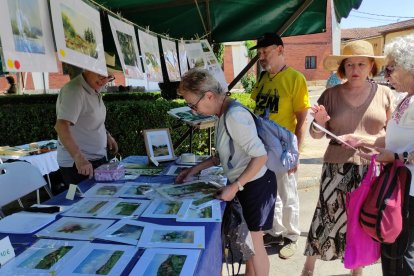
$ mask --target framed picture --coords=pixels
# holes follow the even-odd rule
[[[2,48],[4,71],[17,72],[57,72],[58,70],[55,54],[51,24],[49,17],[48,1],[44,0],[31,1],[19,0],[0,0],[0,17],[3,21],[0,25],[0,38],[2,42]]]
[[[115,222],[114,220],[89,219],[85,218],[63,217],[37,233],[36,236],[41,237],[47,237],[67,239],[84,240],[93,240],[97,234],[102,232]]]
[[[131,272],[131,275],[142,276],[171,275],[172,270],[176,276],[194,275],[200,254],[200,250],[192,249],[178,249],[154,248],[145,250],[142,256]]]
[[[83,1],[71,0],[55,0],[50,2],[51,15],[58,57],[60,61],[94,72],[103,76],[108,76],[105,59],[101,26],[100,15],[98,10]]]
[[[106,244],[92,243],[87,246],[82,248],[79,253],[57,271],[56,275],[79,275],[77,276],[85,275],[121,275],[123,271],[136,252],[136,248],[134,246],[124,245]]]
[[[140,240],[138,243],[138,247],[151,248],[155,247],[160,248],[188,248],[201,249],[205,248],[205,231],[204,226],[172,226],[153,224],[145,227]]]
[[[40,239],[30,247],[23,252],[0,269],[0,275],[54,275],[57,268],[61,267],[66,262],[78,253],[80,249],[89,244],[88,242],[82,241],[56,240],[44,239]]]
[[[159,162],[163,161],[167,161],[175,159],[173,147],[171,137],[169,131],[166,127],[165,129],[156,129],[144,130],[144,137],[146,148],[147,154],[149,158],[153,158]]]
[[[97,236],[98,240],[99,239],[111,241],[132,245],[136,245],[141,238],[144,228],[151,224],[145,222],[134,220],[126,219],[122,219]]]
[[[191,200],[176,201],[172,201],[159,199],[154,199],[147,208],[141,216],[143,217],[162,218],[173,218],[175,219],[179,217],[183,217],[191,204]]]

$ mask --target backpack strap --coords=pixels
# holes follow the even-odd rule
[[[234,146],[233,139],[230,134],[227,127],[226,118],[227,114],[230,109],[230,108],[238,106],[242,107],[248,111],[252,116],[254,120],[256,126],[257,126],[256,119],[257,121],[256,115],[253,113],[246,107],[238,102],[234,100],[235,101],[231,101],[229,105],[226,109],[223,114],[224,117],[223,118],[225,130],[227,134],[229,137],[229,143],[230,155],[227,163],[227,167],[232,170],[233,166],[231,163],[235,150]],[[265,72],[267,71],[262,71]]]
[[[264,70],[260,72],[259,78],[257,82],[257,83],[261,83],[259,82],[261,81],[263,77],[267,72],[268,71]]]

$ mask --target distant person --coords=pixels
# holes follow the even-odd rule
[[[269,111],[269,118],[289,130],[297,136],[298,140],[299,151],[302,147],[304,135],[306,130],[306,118],[310,105],[307,85],[305,77],[300,73],[285,63],[285,51],[282,39],[276,33],[265,33],[262,37],[258,39],[257,45],[250,49],[256,49],[259,56],[259,62],[262,68],[266,71],[252,92],[251,98],[256,101],[256,106],[254,112],[259,115],[263,115],[266,109]],[[264,235],[264,241],[265,245],[269,245],[284,244],[279,253],[280,257],[286,259],[292,257],[295,253],[297,249],[297,241],[300,234],[299,223],[299,200],[295,173],[297,169],[297,167],[288,173],[277,174],[277,198],[274,215],[273,228]]]
[[[85,69],[83,73],[77,76],[68,83],[61,89],[57,100],[56,107],[57,121],[56,119],[55,129],[58,135],[57,159],[62,174],[63,180],[66,185],[73,184],[77,184],[82,181],[93,176],[95,168],[107,162],[107,148],[115,154],[118,150],[118,146],[115,140],[105,128],[106,110],[100,91],[107,83],[114,80],[114,75],[103,76]]]
[[[382,139],[385,135],[385,128],[393,109],[393,96],[391,91],[388,87],[376,84],[368,81],[368,76],[376,75],[383,62],[383,57],[374,55],[373,47],[369,42],[360,40],[347,43],[343,49],[343,55],[331,55],[324,59],[324,67],[328,70],[336,70],[339,77],[348,79],[345,83],[326,89],[312,108],[312,115],[314,119],[309,130],[313,139],[320,139],[326,136],[324,132],[315,126],[315,123],[327,129],[335,135],[353,134]],[[355,150],[344,148],[336,139],[331,139],[324,155],[320,184],[320,191],[317,204],[310,227],[305,248],[306,261],[301,276],[312,276],[317,259],[328,261],[339,259],[343,259],[346,243],[347,216],[345,204],[346,194],[358,188],[368,168],[369,161],[360,158]],[[351,271],[351,276],[362,275],[362,268],[358,268]],[[371,150],[364,150],[367,154]]]
[[[16,85],[15,80],[12,75],[11,77],[10,75],[6,77],[6,79],[9,85],[9,87],[6,91],[7,94],[15,94],[17,93],[17,89]]]
[[[339,78],[336,72],[333,72],[328,78],[326,84],[326,88],[330,88],[335,86],[341,84],[342,82],[341,78]]]

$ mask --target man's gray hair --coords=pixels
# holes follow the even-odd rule
[[[178,90],[178,95],[182,95],[188,92],[201,96],[206,92],[210,91],[217,94],[224,94],[225,92],[219,82],[212,76],[208,70],[197,68],[193,68],[184,74],[181,80]]]
[[[414,74],[414,33],[409,35],[400,37],[393,40],[385,45],[384,53],[386,57],[395,61],[396,65],[401,67],[406,70]]]

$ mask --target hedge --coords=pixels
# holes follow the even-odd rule
[[[138,155],[145,155],[146,153],[142,130],[158,128],[169,128],[173,143],[176,143],[188,128],[166,113],[169,109],[184,106],[184,100],[177,100],[169,101],[161,97],[160,93],[147,93],[133,92],[118,94],[105,94],[103,98],[107,109],[106,127],[118,141],[121,156]],[[18,145],[32,142],[57,138],[54,128],[56,117],[55,106],[57,95],[15,95],[11,96],[0,97],[0,145]],[[208,150],[207,139],[207,131],[196,131],[193,140],[193,152],[200,154],[207,154]],[[252,107],[253,103],[249,98],[250,94],[245,93],[232,96],[238,99],[247,106]],[[189,151],[189,140],[186,140],[180,147],[174,150],[176,155]]]

